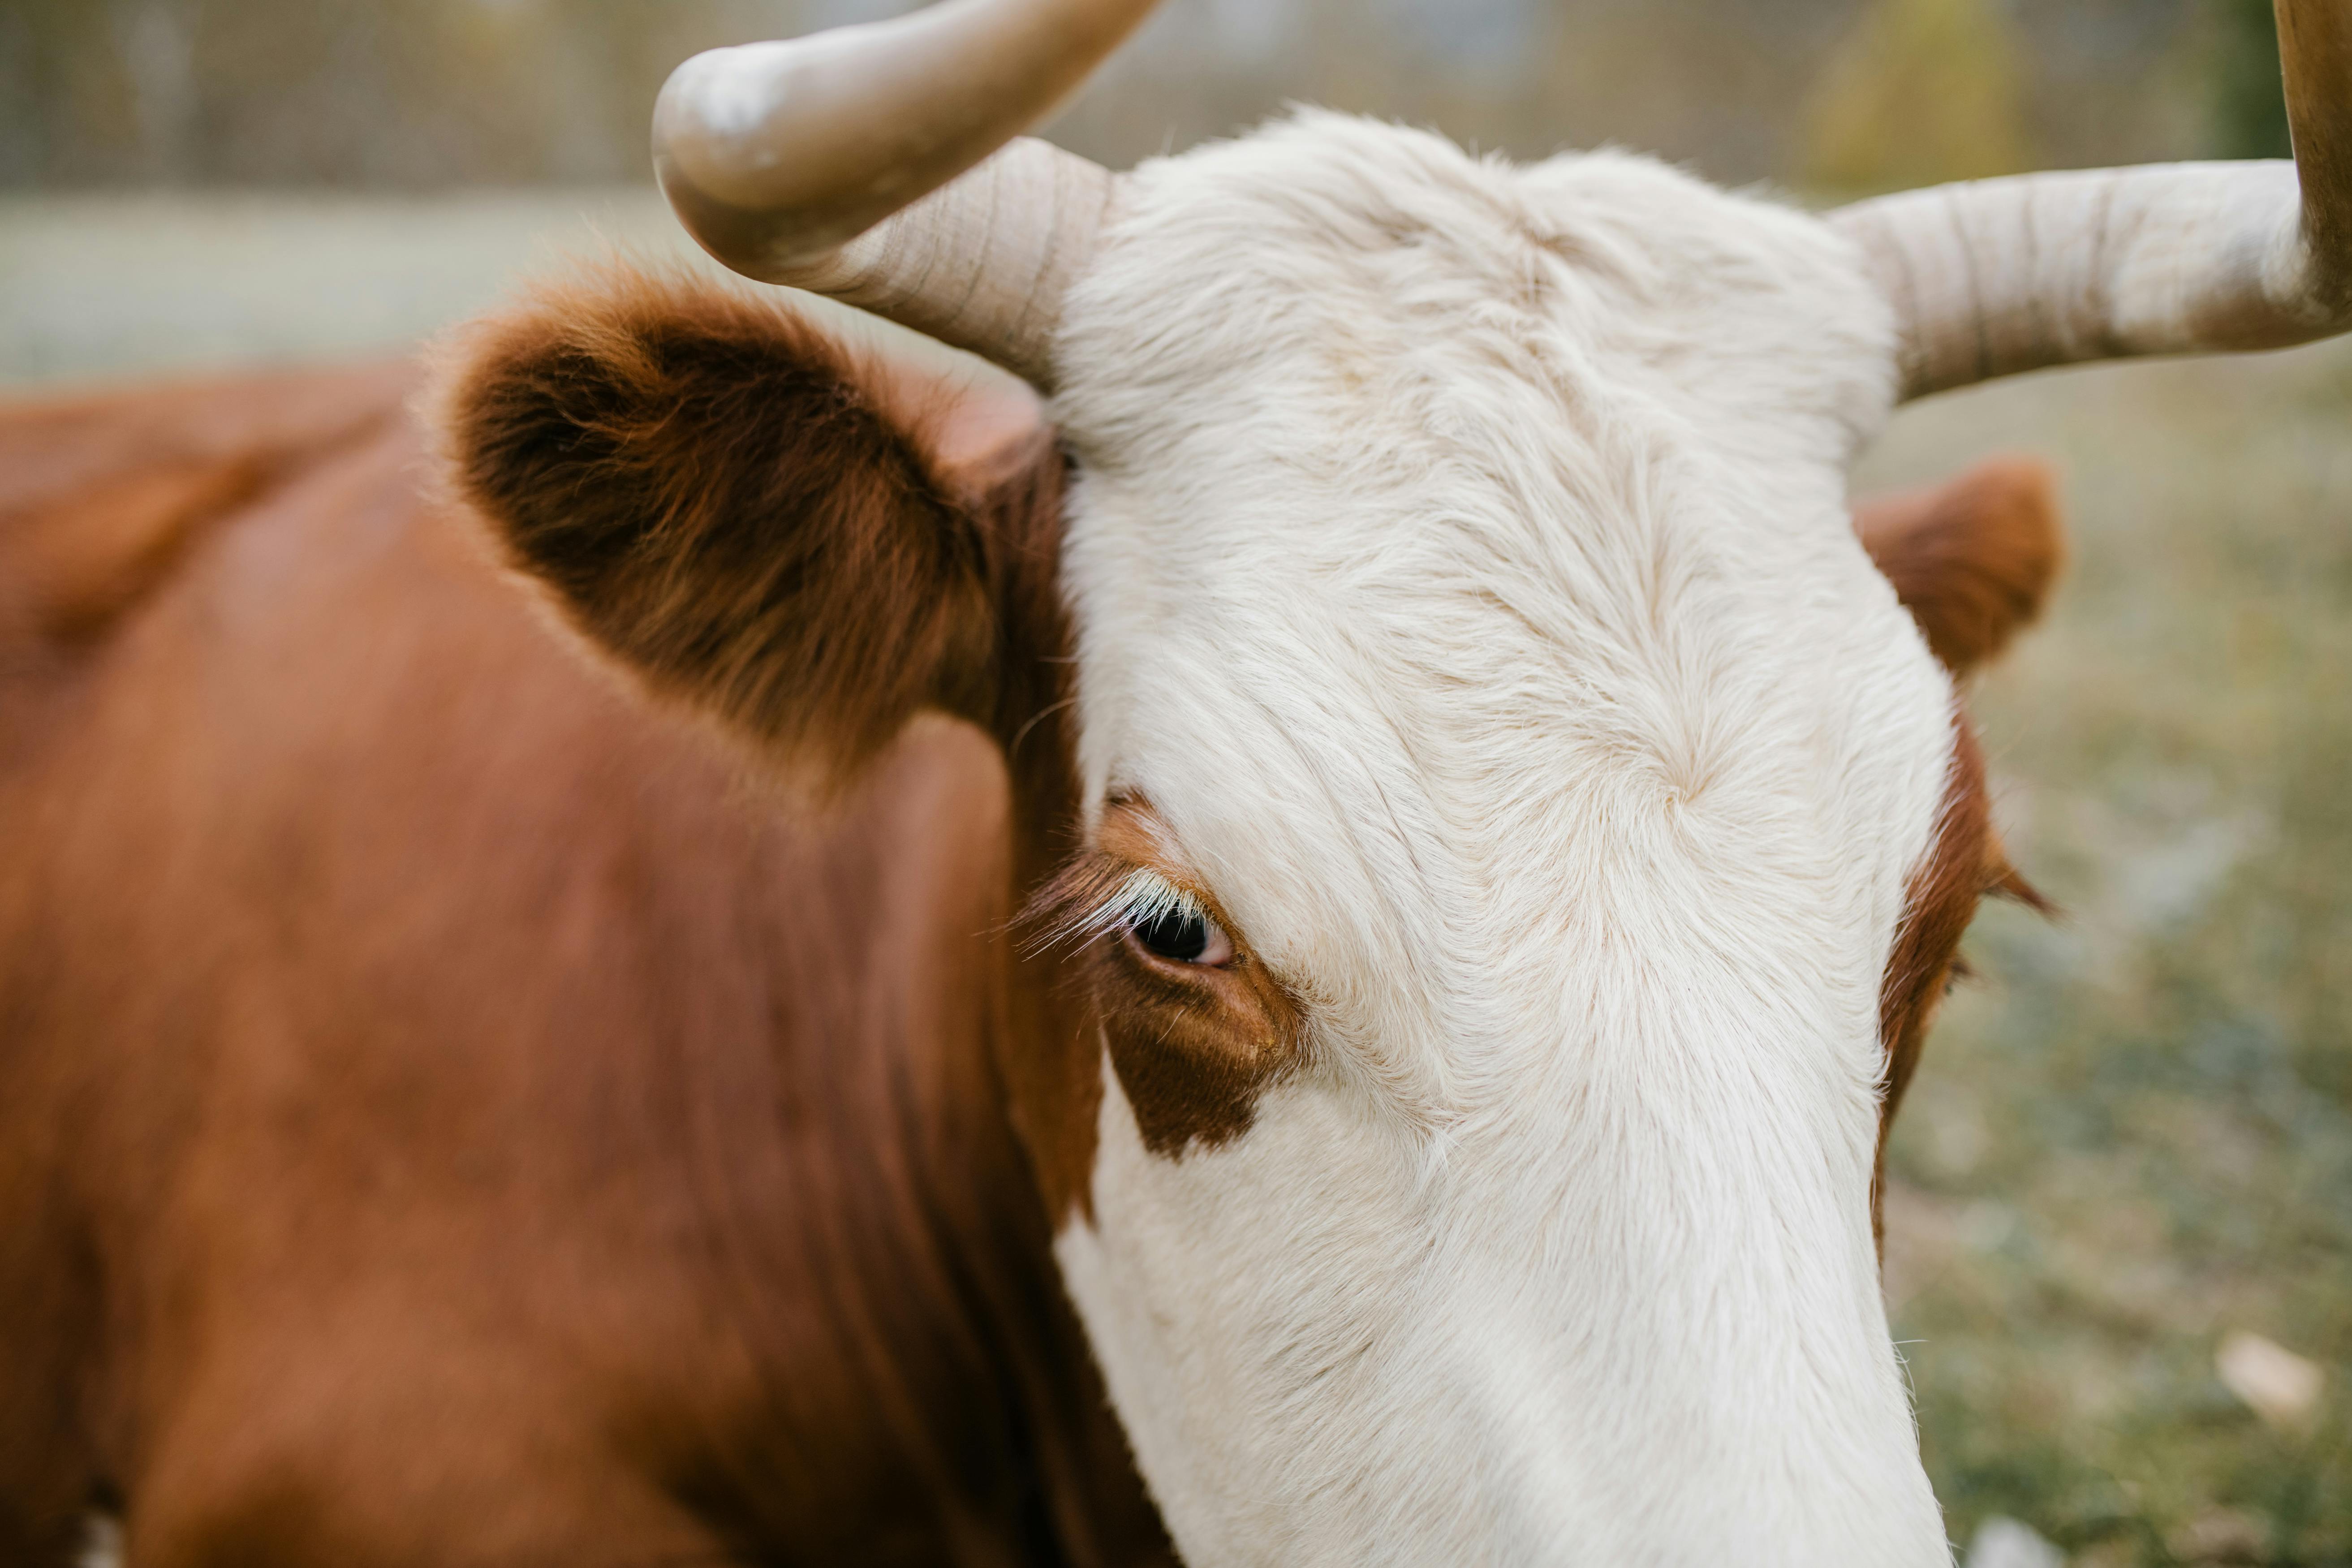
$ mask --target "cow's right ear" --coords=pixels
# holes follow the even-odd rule
[[[1964,677],[2000,654],[2016,634],[2037,617],[2063,563],[2064,543],[2054,477],[2047,465],[2030,458],[2002,457],[1983,459],[1956,477],[1919,489],[1867,499],[1854,507],[1853,524],[1867,552],[1914,617],[1936,658],[1956,677]]]
[[[459,493],[487,520],[511,563],[546,586],[565,618],[656,690],[713,712],[759,743],[843,775],[879,750],[917,710],[932,707],[993,726],[1007,647],[1004,606],[1035,598],[1013,578],[1033,574],[1059,514],[1060,459],[1042,427],[1021,435],[999,416],[967,417],[950,392],[910,392],[907,376],[792,309],[723,286],[613,270],[583,283],[541,289],[528,302],[471,326],[442,349],[431,415]]]

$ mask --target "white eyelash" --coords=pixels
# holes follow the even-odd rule
[[[1124,927],[1143,928],[1171,916],[1210,922],[1210,916],[1199,899],[1150,870],[1139,868],[1129,872],[1112,897],[1076,924],[1074,934],[1085,940]]]

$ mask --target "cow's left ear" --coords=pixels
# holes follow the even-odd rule
[[[1933,654],[1956,676],[1964,676],[2001,652],[2016,633],[2037,616],[2064,559],[2054,477],[2047,465],[2031,458],[2004,457],[1983,460],[1952,479],[1930,487],[1863,500],[1854,508],[1854,525],[1866,550],[1920,626]]]
[[[546,589],[567,621],[651,689],[712,713],[769,752],[844,782],[919,709],[939,709],[1001,731],[1046,629],[1060,510],[1061,460],[1048,432],[1002,393],[892,361],[887,347],[776,298],[686,278],[652,277],[617,268],[536,295],[466,330],[443,347],[429,415],[457,488],[488,522],[509,562]]]

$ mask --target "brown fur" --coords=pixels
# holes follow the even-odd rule
[[[376,377],[362,436],[320,445],[305,433],[358,382],[324,375],[272,382],[220,448],[299,452],[258,488],[139,513],[181,520],[94,539],[69,574],[52,567],[58,519],[156,452],[199,450],[242,388],[129,396],[0,417],[0,572],[11,592],[110,581],[108,617],[58,645],[28,616],[0,638],[0,1562],[62,1568],[85,1506],[119,1500],[138,1568],[540,1564],[1165,1563],[1169,1556],[1058,1283],[1003,1066],[1053,1058],[1055,1004],[1020,984],[1003,937],[1024,855],[1047,867],[992,741],[943,720],[886,740],[828,812],[788,809],[694,721],[635,701],[553,640],[480,560],[467,523],[416,499],[422,453],[398,412],[404,380]],[[999,502],[1055,515],[1060,465],[1048,452]],[[1059,743],[1045,722],[1022,745],[1028,768]]]
[[[176,562],[218,520],[233,514],[319,458],[372,437],[398,414],[386,391],[406,379],[380,369],[329,374],[254,376],[233,382],[169,387],[132,400],[101,398],[0,407],[0,526],[8,570],[0,575],[0,644],[16,662],[59,654],[97,637],[166,579]]]
[[[1957,675],[1964,675],[2001,654],[2016,633],[2034,621],[2064,561],[2053,475],[2046,464],[2026,458],[2006,457],[1982,460],[1954,479],[1915,490],[1870,499],[1856,508],[1855,525],[1866,549],[1917,621],[1936,658]]]

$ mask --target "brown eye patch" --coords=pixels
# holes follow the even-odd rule
[[[1019,920],[1037,946],[1071,943],[1080,948],[1075,968],[1089,995],[1110,1056],[1147,1148],[1163,1157],[1178,1158],[1195,1143],[1215,1148],[1247,1131],[1263,1092],[1297,1058],[1302,1016],[1297,1004],[1254,952],[1215,900],[1173,852],[1171,837],[1141,801],[1126,796],[1107,806],[1095,847],[1080,855],[1040,893]],[[1133,889],[1139,871],[1179,892],[1182,902],[1137,900]],[[1221,936],[1230,946],[1187,952],[1193,933],[1178,928],[1197,911],[1211,941]]]

